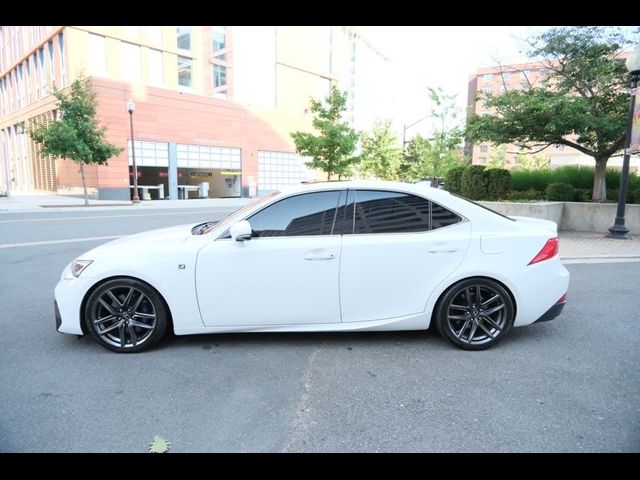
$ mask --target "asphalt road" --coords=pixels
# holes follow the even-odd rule
[[[333,334],[231,334],[167,338],[157,349],[138,355],[115,355],[88,339],[56,333],[52,308],[54,287],[65,264],[103,241],[81,241],[5,247],[9,244],[127,234],[147,229],[219,218],[223,213],[174,211],[132,216],[127,211],[0,214],[0,386],[0,452],[144,452],[155,434],[169,440],[173,452],[272,452],[289,451],[532,452],[640,452],[640,298],[637,291],[640,263],[569,265],[572,276],[569,302],[562,316],[552,322],[515,329],[496,348],[483,352],[462,352],[431,332]]]

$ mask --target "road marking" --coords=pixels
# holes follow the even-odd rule
[[[94,216],[72,217],[63,217],[45,218],[37,219],[39,218],[12,220],[0,220],[0,223],[9,223],[32,222],[52,221],[75,220],[100,219],[111,218],[140,217],[155,216],[170,215],[174,215],[202,213],[213,213],[232,212],[236,210],[224,209],[222,210],[208,209],[201,211],[187,211],[171,212],[157,213],[135,214],[116,215]]]
[[[120,238],[125,235],[118,235],[116,236],[111,236],[89,237],[68,239],[43,241],[31,242],[13,243],[5,244],[0,244],[0,249],[9,248],[13,248],[33,246],[48,245],[55,244],[72,243],[89,241],[104,240],[110,240]]]

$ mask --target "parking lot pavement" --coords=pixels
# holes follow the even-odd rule
[[[552,322],[515,329],[496,348],[483,352],[459,351],[431,331],[330,334],[236,334],[170,337],[154,350],[139,355],[118,355],[103,349],[92,340],[56,333],[53,315],[53,289],[65,264],[102,241],[85,238],[114,232],[122,234],[179,223],[203,221],[224,213],[204,210],[174,213],[158,210],[145,216],[106,212],[81,216],[79,212],[11,215],[12,223],[0,223],[0,243],[39,241],[34,245],[0,249],[2,310],[0,320],[0,452],[145,452],[155,434],[169,440],[173,452],[330,452],[334,451],[501,452],[637,452],[640,448],[640,331],[637,327],[640,298],[637,294],[640,263],[571,264],[570,299],[562,315]],[[58,239],[78,240],[67,243],[46,242]],[[561,249],[568,237],[561,232]]]

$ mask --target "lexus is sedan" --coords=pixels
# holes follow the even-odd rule
[[[561,313],[567,299],[569,273],[560,262],[556,223],[540,219],[503,216],[465,199],[427,185],[369,181],[310,183],[264,196],[218,222],[178,226],[127,236],[100,246],[81,255],[65,268],[55,289],[55,318],[58,332],[93,336],[99,344],[118,353],[137,352],[153,347],[170,329],[178,335],[232,332],[295,332],[425,330],[433,324],[440,334],[462,349],[479,350],[493,346],[513,328],[553,319]]]

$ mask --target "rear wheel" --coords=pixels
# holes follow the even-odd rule
[[[436,311],[436,325],[439,332],[458,347],[469,350],[481,350],[489,348],[497,343],[507,332],[513,324],[514,316],[514,306],[511,297],[505,288],[497,282],[484,278],[472,278],[461,282],[449,288],[439,302]]]
[[[122,353],[134,353],[150,348],[160,340],[166,331],[167,321],[167,312],[163,299],[155,290],[145,283],[131,278],[120,278],[107,281],[94,290],[87,301],[84,314],[85,325],[97,341],[103,346],[111,350]]]

